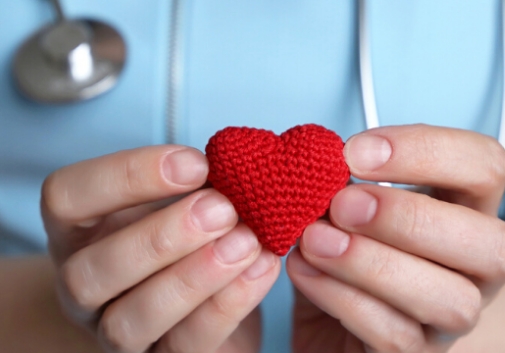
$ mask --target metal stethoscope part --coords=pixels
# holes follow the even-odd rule
[[[27,97],[37,102],[55,104],[76,102],[93,98],[110,90],[116,83],[125,63],[126,53],[126,45],[118,31],[109,25],[99,21],[88,19],[67,19],[58,0],[50,0],[57,15],[57,21],[42,28],[25,41],[21,46],[15,56],[13,66],[13,73],[16,84],[21,92]]]

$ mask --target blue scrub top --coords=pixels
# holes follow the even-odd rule
[[[333,129],[345,139],[365,128],[359,82],[356,0],[234,0],[204,1],[182,0],[180,17],[181,79],[177,87],[177,116],[174,134],[176,142],[203,149],[209,137],[218,130],[229,125],[265,128],[279,133],[297,124],[316,123]],[[13,88],[10,71],[13,54],[24,39],[54,17],[47,1],[0,1],[0,69],[0,253],[25,253],[45,250],[45,237],[39,213],[39,192],[42,181],[51,171],[74,162],[123,149],[166,142],[169,83],[171,0],[135,1],[111,0],[63,1],[69,17],[92,17],[102,19],[116,26],[127,39],[129,58],[124,74],[114,91],[92,101],[65,106],[42,106],[23,99]],[[379,117],[382,125],[424,123],[470,129],[497,137],[501,104],[502,86],[500,0],[459,1],[455,0],[371,1],[372,56]],[[288,353],[292,296],[289,281],[284,272],[263,304],[265,327],[263,352]]]

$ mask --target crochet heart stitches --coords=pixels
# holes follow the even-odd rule
[[[229,198],[243,222],[252,229],[263,246],[280,256],[285,255],[296,242],[306,227],[325,214],[332,198],[338,191],[346,186],[350,176],[349,169],[344,159],[343,152],[344,143],[337,134],[321,126],[310,124],[292,128],[278,136],[270,131],[244,127],[228,127],[218,132],[209,140],[206,150],[210,168],[208,178],[214,188]]]

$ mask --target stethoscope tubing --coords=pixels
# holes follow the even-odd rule
[[[372,59],[370,43],[370,29],[369,4],[367,0],[359,0],[359,55],[360,77],[362,97],[366,127],[368,129],[375,128],[380,126],[373,78]],[[498,139],[501,145],[505,147],[505,0],[501,0],[501,5],[502,9],[501,14],[502,48],[502,63],[504,70],[502,75],[503,91],[501,110],[501,114]]]
[[[359,0],[359,50],[359,58],[360,76],[362,96],[366,128],[369,129],[375,128],[380,126],[378,115],[373,78],[372,64],[371,57],[369,19],[369,12],[368,5],[366,0]]]
[[[359,62],[360,72],[361,90],[366,128],[369,129],[376,128],[380,126],[374,87],[372,65],[370,42],[370,30],[369,26],[370,22],[369,17],[369,8],[366,0],[359,0],[359,20]],[[385,187],[390,187],[393,185],[388,182],[379,182],[378,184]]]
[[[502,38],[502,68],[503,72],[502,73],[502,96],[501,115],[499,131],[498,140],[503,147],[505,147],[505,0],[501,0],[501,5],[502,9],[501,14],[502,22],[501,20]]]

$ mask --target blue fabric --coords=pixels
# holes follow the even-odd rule
[[[215,131],[229,125],[246,125],[270,129],[279,132],[297,124],[312,122],[332,128],[345,138],[364,129],[359,80],[357,40],[357,0],[240,0],[194,1],[184,1],[184,68],[177,136],[178,142],[203,149],[208,139]],[[90,102],[66,106],[41,106],[22,99],[13,88],[10,73],[11,60],[16,47],[31,33],[52,18],[48,3],[39,0],[16,1],[0,0],[0,67],[0,253],[44,251],[45,238],[38,208],[40,186],[46,174],[67,164],[127,148],[164,142],[168,72],[170,1],[152,0],[148,2],[116,0],[63,1],[70,16],[102,18],[113,24],[124,34],[128,44],[129,60],[119,86],[109,93]],[[419,122],[470,129],[497,136],[502,92],[500,0],[487,0],[463,2],[457,0],[371,1],[372,53],[379,113],[381,124],[407,124]],[[264,303],[266,328],[263,352],[289,352],[289,323],[292,294],[287,276],[283,273]]]
[[[65,6],[70,15],[105,19],[124,33],[130,54],[124,75],[116,89],[104,96],[89,102],[64,106],[44,106],[29,102],[17,94],[13,87],[10,71],[12,57],[17,47],[27,36],[51,19],[48,2],[35,0],[1,4],[9,11],[0,11],[0,222],[13,231],[41,248],[45,245],[45,239],[38,208],[40,187],[44,177],[52,171],[70,163],[119,150],[160,142],[155,140],[156,131],[162,131],[164,105],[166,94],[167,49],[168,35],[167,15],[169,7],[166,1],[151,1],[149,7],[140,2],[134,2],[126,8],[123,1],[66,1]]]

